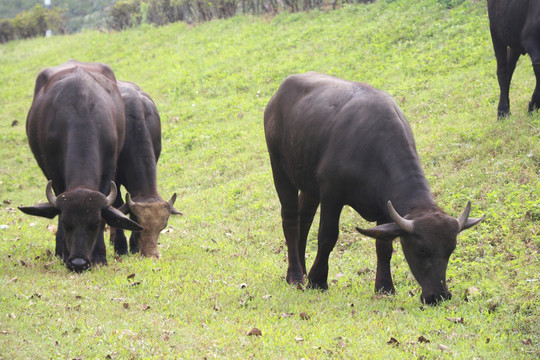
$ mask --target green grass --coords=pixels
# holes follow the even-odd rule
[[[272,18],[243,16],[191,26],[179,23],[159,28],[146,26],[121,33],[85,32],[81,34],[13,42],[0,46],[0,226],[0,306],[0,359],[269,358],[295,359],[354,358],[377,359],[531,359],[539,357],[540,289],[540,115],[525,113],[535,82],[528,56],[519,61],[511,89],[512,116],[504,121],[496,121],[498,94],[495,65],[484,1],[466,1],[450,10],[435,0],[379,0],[376,4],[348,6],[336,11],[282,14]],[[330,258],[329,292],[301,291],[285,284],[286,253],[280,221],[280,207],[273,186],[262,126],[262,113],[267,102],[287,74],[313,70],[372,84],[394,95],[412,126],[424,170],[440,206],[456,217],[471,199],[473,217],[486,213],[486,221],[461,234],[448,268],[448,280],[453,299],[435,307],[420,306],[419,289],[396,241],[392,269],[398,294],[390,297],[373,294],[376,261],[374,241],[355,232],[354,226],[370,226],[348,207],[342,212],[340,239]],[[40,69],[74,59],[109,63],[119,79],[135,81],[155,99],[163,121],[163,150],[158,169],[160,193],[166,198],[178,192],[176,207],[186,215],[170,219],[169,231],[160,237],[161,260],[155,261],[132,256],[116,259],[108,246],[109,266],[74,275],[54,255],[54,235],[46,228],[57,221],[23,215],[16,207],[45,201],[45,179],[26,144],[25,118],[31,103],[35,78]],[[308,243],[308,264],[316,254],[316,220]],[[465,289],[475,286],[480,292],[464,301]],[[262,337],[246,335],[254,326],[262,330]],[[400,343],[387,344],[392,337]]]

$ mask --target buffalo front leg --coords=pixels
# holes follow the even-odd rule
[[[65,260],[67,259],[67,258],[64,253],[65,246],[64,245],[64,231],[63,226],[60,219],[61,219],[61,214],[58,219],[57,232],[56,231],[55,242],[55,255],[61,257]]]
[[[124,232],[123,229],[119,228],[110,227],[110,243],[113,244],[115,253],[119,255],[125,255],[128,253],[127,246],[127,240]]]
[[[124,230],[120,228],[110,227],[110,242],[114,247],[115,253],[119,255],[124,255],[128,254],[127,241]],[[117,190],[117,196],[113,205],[117,209],[122,209],[124,205],[122,198],[120,189]],[[121,182],[117,180],[118,187],[120,187]]]
[[[342,208],[342,205],[335,203],[326,203],[322,200],[321,205],[320,224],[318,238],[318,249],[316,258],[308,276],[309,286],[311,288],[327,290],[328,286],[327,282],[329,266],[328,264],[329,256],[337,241],[339,233],[339,220]]]
[[[106,265],[107,263],[106,254],[106,250],[104,238],[104,232],[105,222],[102,220],[102,224],[98,233],[96,241],[92,253],[92,264],[99,264]]]
[[[375,283],[375,291],[384,293],[389,294],[394,294],[395,290],[390,269],[390,262],[392,257],[393,249],[392,241],[384,240],[376,239],[377,268]]]

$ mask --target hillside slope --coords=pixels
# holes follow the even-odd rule
[[[314,358],[427,358],[535,358],[539,353],[540,229],[540,115],[525,113],[535,83],[528,56],[520,59],[510,94],[513,115],[502,123],[496,120],[498,88],[484,2],[468,1],[448,11],[435,0],[381,0],[373,4],[350,6],[334,11],[284,14],[272,17],[241,16],[194,26],[178,23],[158,28],[147,26],[119,33],[86,32],[74,35],[13,42],[0,46],[0,199],[0,280],[4,291],[0,295],[0,358],[9,358]],[[458,215],[471,199],[474,217],[487,214],[484,223],[461,234],[448,268],[448,282],[454,298],[437,307],[421,307],[418,288],[396,240],[392,269],[398,295],[391,297],[372,294],[376,262],[374,242],[358,234],[354,228],[371,226],[347,207],[341,216],[340,239],[330,258],[329,292],[300,291],[285,284],[286,263],[278,200],[274,190],[262,126],[262,114],[266,104],[286,75],[313,70],[368,83],[393,95],[413,128],[421,161],[439,205],[450,214]],[[79,275],[70,273],[53,257],[55,221],[20,214],[16,207],[45,201],[45,180],[26,142],[25,118],[31,103],[35,78],[40,69],[74,59],[109,63],[119,79],[136,82],[154,98],[162,117],[163,151],[159,164],[159,189],[164,198],[178,192],[176,207],[186,215],[173,218],[160,239],[161,258],[158,262],[133,256],[116,259],[108,246],[109,265]],[[309,238],[307,262],[311,265],[316,252],[317,218]],[[263,331],[261,337],[245,335],[255,326]],[[464,301],[464,295],[470,287],[478,288]]]

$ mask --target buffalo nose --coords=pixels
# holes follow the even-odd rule
[[[73,271],[80,272],[85,270],[89,268],[89,263],[86,259],[78,257],[76,258],[70,259],[68,262],[68,267]]]

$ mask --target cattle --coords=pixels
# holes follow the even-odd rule
[[[124,145],[118,158],[118,166],[116,176],[116,183],[125,187],[128,192],[125,204],[122,200],[120,190],[114,205],[125,213],[129,213],[132,220],[141,225],[145,230],[138,232],[132,232],[129,243],[131,253],[140,252],[144,256],[155,258],[159,258],[158,239],[160,232],[166,227],[170,214],[182,214],[173,207],[176,197],[175,193],[168,202],[162,199],[157,190],[156,166],[161,152],[161,132],[160,117],[155,104],[149,95],[137,85],[130,82],[116,81],[124,103],[126,118],[126,135]],[[111,228],[111,241],[114,245],[115,252],[122,255],[128,253],[126,238],[122,229]]]
[[[540,0],[487,0],[491,35],[497,63],[497,74],[500,91],[500,97],[498,107],[498,119],[504,118],[510,114],[509,89],[513,73],[520,55],[528,53],[532,61],[536,82],[536,86],[529,104],[528,111],[532,112],[540,107]]]
[[[88,269],[94,264],[107,264],[103,232],[105,224],[135,231],[143,230],[138,224],[113,207],[117,192],[114,180],[117,158],[124,142],[125,118],[123,102],[117,87],[114,73],[108,65],[97,63],[83,63],[72,60],[56,67],[47,68],[41,71],[36,80],[33,101],[27,117],[26,130],[30,147],[39,166],[48,180],[45,193],[49,202],[27,207],[18,207],[23,213],[49,218],[59,215],[56,237],[56,255],[62,256],[67,268],[78,272]]]
[[[305,254],[307,236],[317,209],[320,203],[320,219],[317,254],[307,278],[309,288],[327,289],[328,265],[329,256],[338,238],[340,213],[346,204],[367,220],[377,222],[377,226],[369,229],[357,229],[360,233],[376,239],[377,267],[375,286],[376,292],[395,293],[390,270],[393,238],[400,237],[404,254],[414,276],[422,288],[421,300],[429,305],[452,297],[446,286],[446,271],[449,258],[454,250],[458,233],[479,223],[483,218],[469,218],[470,201],[458,219],[446,215],[435,203],[419,161],[412,132],[402,112],[391,96],[366,84],[349,81],[326,75],[311,72],[287,77],[269,102],[264,113],[264,127],[275,187],[281,204],[282,225],[288,249],[288,267],[286,281],[292,284],[305,282],[306,273]]]

